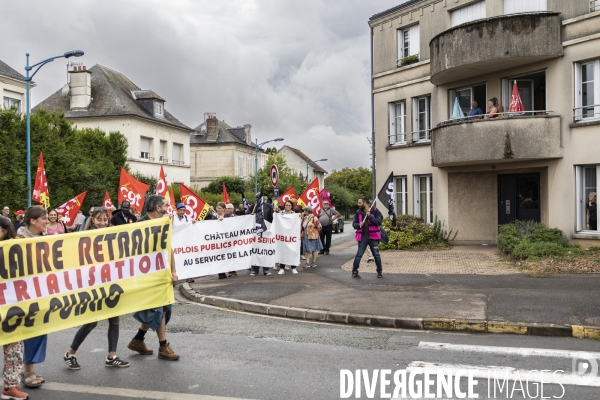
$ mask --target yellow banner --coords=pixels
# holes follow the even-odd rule
[[[174,303],[173,287],[171,283],[171,221],[167,217],[154,220],[121,226],[39,238],[9,240],[0,242],[0,345],[129,313]]]

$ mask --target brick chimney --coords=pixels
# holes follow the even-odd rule
[[[251,131],[251,125],[249,124],[244,124],[244,128],[246,143],[250,145],[252,144]]]
[[[218,120],[215,115],[210,115],[207,117],[206,124],[206,135],[207,141],[216,141],[218,137]]]
[[[87,109],[91,102],[91,72],[86,70],[86,66],[75,66],[72,71],[69,71],[70,104],[70,110]]]

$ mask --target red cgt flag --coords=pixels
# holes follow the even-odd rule
[[[315,178],[300,197],[298,202],[305,206],[309,206],[313,208],[313,214],[317,216],[319,215],[322,207],[322,201],[319,188],[318,178]]]
[[[223,197],[223,202],[226,204],[230,203],[229,195],[228,194],[225,183],[223,181],[222,185]]]
[[[525,111],[524,108],[518,89],[517,83],[515,79],[513,86],[512,92],[511,101],[508,112],[513,112],[517,113],[521,112],[521,113]]]
[[[286,201],[294,199],[298,199],[298,196],[296,195],[294,187],[290,187],[288,190],[281,194],[279,198],[280,207],[282,207],[281,205],[285,204]]]
[[[183,184],[180,184],[180,193],[181,201],[186,207],[186,215],[193,220],[204,220],[207,215],[209,211],[209,205],[192,191]]]
[[[119,189],[118,196],[118,200],[121,204],[125,201],[129,201],[132,208],[136,211],[141,212],[143,208],[145,200],[145,195],[149,188],[149,186],[137,180],[121,167]]]
[[[103,207],[104,207],[108,210],[109,218],[112,218],[112,211],[110,210],[113,205],[110,195],[108,191],[107,192],[106,190],[105,195],[103,202]]]
[[[68,226],[72,225],[80,209],[86,195],[87,191],[80,194],[74,198],[68,201],[56,209],[57,213],[61,216],[60,220]]]
[[[160,169],[159,178],[157,182],[156,190],[156,194],[161,196],[165,198],[165,201],[167,209],[167,215],[174,215],[175,211],[176,204],[174,203],[172,189],[173,188],[169,189],[163,168],[161,164]]]
[[[43,154],[41,151],[39,159],[38,165],[32,198],[32,200],[40,204],[45,208],[50,208],[49,198],[49,194],[47,181],[43,158]]]

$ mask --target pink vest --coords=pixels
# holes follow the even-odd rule
[[[368,229],[369,227],[369,238],[372,240],[381,240],[381,235],[379,230],[379,226],[369,224]],[[360,242],[362,239],[362,228],[359,228],[356,232],[355,239]],[[358,217],[359,223],[363,222],[362,221],[362,214],[359,214]]]

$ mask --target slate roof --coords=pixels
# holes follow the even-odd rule
[[[368,21],[372,21],[393,13],[397,11],[402,9],[407,8],[417,3],[424,1],[425,0],[408,0],[408,1],[384,11],[373,15]]]
[[[181,122],[165,109],[163,118],[157,118],[140,104],[134,97],[132,92],[137,92],[142,90],[124,75],[109,68],[97,64],[88,70],[91,74],[91,92],[92,100],[87,110],[70,111],[70,94],[64,95],[60,89],[34,107],[34,112],[38,109],[45,109],[51,111],[64,111],[66,118],[83,118],[132,115],[191,131],[192,129]],[[152,93],[162,99],[151,90],[143,91]]]
[[[25,81],[25,76],[21,74],[7,64],[0,60],[0,75],[3,76],[14,79],[22,81]]]
[[[196,127],[190,135],[190,144],[230,143],[236,143],[252,147],[255,147],[247,144],[244,139],[245,137],[245,132],[244,127],[239,127],[233,128],[224,122],[225,121],[218,120],[218,135],[216,141],[208,141],[206,135],[206,121]]]
[[[162,101],[166,101],[152,90],[142,90],[140,91],[134,91],[133,94],[134,95],[136,99],[157,99]]]
[[[291,147],[286,145],[286,146],[281,147],[283,148],[278,151],[280,152],[285,148],[287,147],[289,149],[302,159],[311,163],[314,161],[311,159],[304,153],[298,149]],[[310,164],[310,167],[316,170],[325,174],[328,174],[328,172],[320,166],[318,164],[314,163],[315,164]]]

